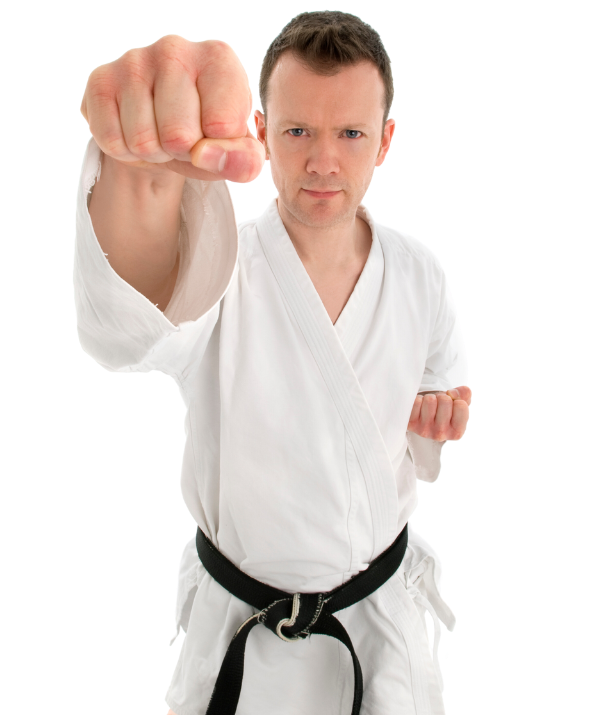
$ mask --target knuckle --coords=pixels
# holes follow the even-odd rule
[[[110,107],[114,104],[115,100],[116,91],[113,87],[107,86],[95,86],[90,89],[88,94],[89,102],[87,105],[90,124],[101,115],[110,111]]]
[[[117,159],[126,157],[129,153],[121,135],[109,134],[99,138],[98,143],[104,152],[110,156]]]
[[[159,148],[158,142],[153,130],[150,128],[144,128],[133,133],[127,141],[128,146],[131,152],[143,158],[148,157],[156,153]]]
[[[160,138],[160,142],[165,151],[169,153],[187,153],[197,142],[199,138],[194,135],[190,130],[180,126],[166,126],[159,129]]]
[[[208,40],[201,43],[207,62],[221,62],[234,56],[234,53],[232,49],[226,42],[219,40]]]
[[[193,75],[192,69],[182,53],[173,54],[165,54],[162,56],[157,64],[157,68],[160,73],[169,76],[176,76],[182,72],[189,75]]]
[[[183,38],[174,34],[170,34],[161,38],[152,46],[156,57],[160,65],[167,63],[180,63],[182,58],[188,53],[189,42]]]
[[[227,86],[236,87],[238,91],[242,93],[244,100],[250,100],[250,91],[247,75],[239,59],[232,49],[225,43],[218,41],[209,41],[209,45],[202,48],[201,56],[201,72],[207,72],[210,76],[217,77],[219,82],[221,82]]]
[[[145,80],[148,74],[149,64],[146,58],[139,55],[136,55],[128,58],[123,64],[123,75],[128,79],[137,82]]]
[[[87,85],[88,89],[90,85],[91,85],[95,82],[99,74],[101,74],[104,70],[105,66],[104,65],[100,65],[92,70],[88,76]]]
[[[95,100],[102,100],[106,98],[114,96],[116,85],[115,79],[112,72],[105,65],[97,68],[92,71],[89,76],[87,85],[85,95]]]
[[[120,83],[127,85],[147,81],[148,65],[147,55],[144,49],[130,49],[117,62],[117,68]]]
[[[177,48],[181,48],[185,47],[189,44],[186,39],[176,34],[171,33],[164,36],[157,41],[156,40],[155,46],[162,49],[164,48],[168,49]]]
[[[228,138],[242,135],[245,122],[239,117],[231,116],[231,114],[223,115],[223,112],[209,112],[206,117],[202,119],[202,130],[208,137],[217,138]]]
[[[125,67],[138,67],[143,64],[144,60],[144,53],[142,49],[138,48],[133,48],[126,51],[117,61],[118,64]]]
[[[187,48],[191,43],[187,38],[180,35],[170,33],[166,35],[163,35],[150,45],[153,51],[160,55],[163,54],[170,54],[173,52],[181,51],[182,48]]]

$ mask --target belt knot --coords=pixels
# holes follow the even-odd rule
[[[327,600],[324,593],[307,594],[303,593],[295,593],[292,597],[276,600],[261,611],[258,616],[258,620],[283,640],[288,641],[294,641],[306,638],[310,634],[310,630],[318,621]]]

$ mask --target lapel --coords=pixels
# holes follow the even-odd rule
[[[367,263],[354,291],[337,322],[337,329],[333,324],[281,221],[275,199],[258,221],[257,228],[260,241],[270,267],[318,366],[352,443],[367,487],[374,528],[373,556],[378,555],[395,539],[398,517],[398,499],[394,471],[382,437],[349,359],[344,341],[349,348],[359,334],[361,324],[369,314],[369,303],[376,299],[382,278],[383,258],[379,241],[369,215],[368,219],[373,229],[373,245]]]

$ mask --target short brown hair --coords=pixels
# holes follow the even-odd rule
[[[338,11],[302,12],[291,20],[270,45],[264,58],[261,70],[259,88],[261,102],[265,115],[268,92],[268,83],[273,70],[279,58],[284,52],[291,51],[296,59],[306,65],[310,70],[322,75],[335,75],[342,66],[356,64],[364,60],[373,62],[378,68],[381,74],[385,89],[383,126],[388,117],[394,93],[390,60],[379,35],[374,29],[354,15]]]

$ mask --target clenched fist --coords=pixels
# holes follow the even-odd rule
[[[414,403],[407,430],[426,438],[432,439],[436,441],[457,440],[461,438],[465,431],[469,416],[469,406],[471,402],[471,389],[465,386],[449,390],[445,393],[441,392],[419,394]]]
[[[170,171],[201,180],[226,179],[237,182],[248,182],[257,177],[263,165],[265,155],[263,146],[249,131],[247,124],[252,102],[246,74],[232,48],[220,41],[191,42],[175,35],[167,35],[148,47],[130,50],[117,60],[96,68],[89,77],[81,106],[81,110],[97,143],[104,153],[117,160],[158,174]]]

